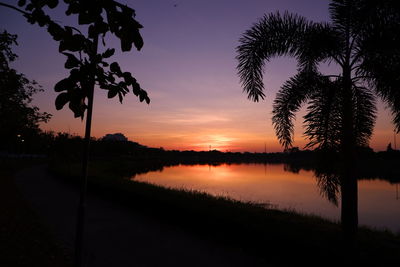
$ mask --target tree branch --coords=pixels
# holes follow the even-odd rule
[[[8,8],[13,9],[25,15],[31,15],[30,13],[26,12],[23,10],[11,5],[1,2],[0,1],[0,6],[3,6]]]
[[[124,5],[116,1],[112,1],[115,5],[116,6],[122,9],[128,9],[134,12],[134,9],[133,9],[126,5]]]
[[[336,56],[332,54],[330,55],[337,63],[338,64],[342,67],[343,67],[344,61],[344,60],[341,56],[340,54],[339,57]]]

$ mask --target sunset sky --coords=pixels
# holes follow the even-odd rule
[[[116,59],[124,70],[130,71],[148,93],[151,99],[150,105],[143,104],[131,93],[125,99],[122,105],[115,99],[107,99],[105,91],[97,90],[95,97],[93,125],[92,132],[94,137],[101,137],[108,133],[122,132],[131,140],[148,146],[184,150],[188,149],[199,150],[217,149],[223,151],[238,151],[263,152],[265,143],[267,152],[282,151],[274,132],[271,121],[272,103],[276,93],[283,82],[296,73],[296,62],[289,58],[277,58],[267,64],[264,79],[266,90],[266,100],[256,103],[249,101],[242,91],[236,69],[235,49],[241,34],[266,13],[289,10],[315,21],[328,21],[328,0],[138,0],[136,1],[119,1],[127,4],[136,10],[138,20],[144,27],[141,32],[145,43],[142,50],[122,53],[114,38],[108,39],[108,44],[117,47]],[[58,46],[43,28],[28,24],[20,14],[0,6],[0,28],[18,35],[19,46],[14,49],[20,58],[12,65],[15,69],[41,84],[46,91],[34,96],[34,103],[42,110],[54,115],[49,123],[41,126],[45,130],[62,131],[82,135],[84,131],[84,123],[79,119],[74,119],[71,110],[55,111],[54,101],[57,95],[53,90],[54,84],[68,75],[68,71],[64,69],[65,56],[58,53]],[[380,101],[378,107],[379,112],[371,147],[375,150],[384,150],[389,142],[393,142],[393,129],[390,112]],[[303,147],[305,143],[303,136],[302,119],[300,112],[296,123],[295,146]],[[74,18],[66,18],[61,11],[54,14],[60,24],[74,24]],[[335,72],[335,66],[322,66],[325,72]],[[13,4],[18,1],[4,1]]]

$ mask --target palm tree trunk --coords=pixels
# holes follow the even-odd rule
[[[343,71],[343,106],[342,157],[343,162],[342,164],[343,168],[342,172],[341,191],[342,196],[341,219],[345,240],[348,245],[352,247],[356,246],[358,223],[358,196],[357,181],[355,173],[356,160],[355,149],[355,141],[353,125],[354,115],[352,105],[352,92],[351,71],[350,66],[344,66]]]
[[[342,157],[343,163],[341,187],[342,202],[341,215],[341,219],[345,242],[346,256],[351,259],[355,259],[356,255],[358,223],[358,196],[357,181],[355,173],[356,157],[355,150],[356,142],[354,132],[354,117],[352,103],[353,105],[353,98],[351,72],[352,72],[351,59],[352,53],[351,30],[351,21],[352,17],[351,12],[351,1],[347,3],[346,25],[345,32],[345,42],[346,40],[343,70],[343,100],[342,151]]]

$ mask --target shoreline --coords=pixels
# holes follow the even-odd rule
[[[344,255],[344,241],[339,224],[314,215],[300,214],[296,212],[268,209],[249,203],[245,203],[223,197],[215,197],[205,193],[193,191],[170,189],[155,185],[113,177],[103,172],[102,174],[89,177],[89,191],[96,193],[100,196],[127,206],[146,215],[151,216],[163,223],[176,225],[184,229],[227,245],[233,245],[249,253],[266,258],[265,251],[273,252],[273,262],[277,263],[288,252],[296,258],[301,259],[310,251],[314,251],[317,255],[314,264],[318,265],[319,260],[334,254]],[[380,260],[384,259],[390,263],[395,262],[397,253],[400,249],[400,236],[393,233],[364,227],[359,227],[359,247],[354,254],[358,262],[368,264],[372,262],[383,264]],[[61,168],[53,166],[52,173],[71,183],[76,183],[79,178],[71,173],[71,169],[67,172]],[[332,260],[338,264],[345,258]],[[289,264],[294,262],[287,258]],[[310,264],[309,258],[306,264]]]

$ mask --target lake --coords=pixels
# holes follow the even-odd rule
[[[313,171],[301,170],[297,173],[287,171],[284,164],[223,164],[219,165],[179,165],[168,167],[164,167],[162,171],[156,171],[135,175],[132,179],[177,189],[184,189],[201,191],[217,196],[226,196],[233,199],[242,201],[268,205],[280,209],[294,210],[298,212],[317,215],[335,221],[340,221],[340,196],[337,206],[322,195]],[[373,180],[358,180],[359,208],[359,224],[382,229],[388,229],[396,233],[400,233],[400,209],[399,184],[391,184],[387,181],[377,179]]]

